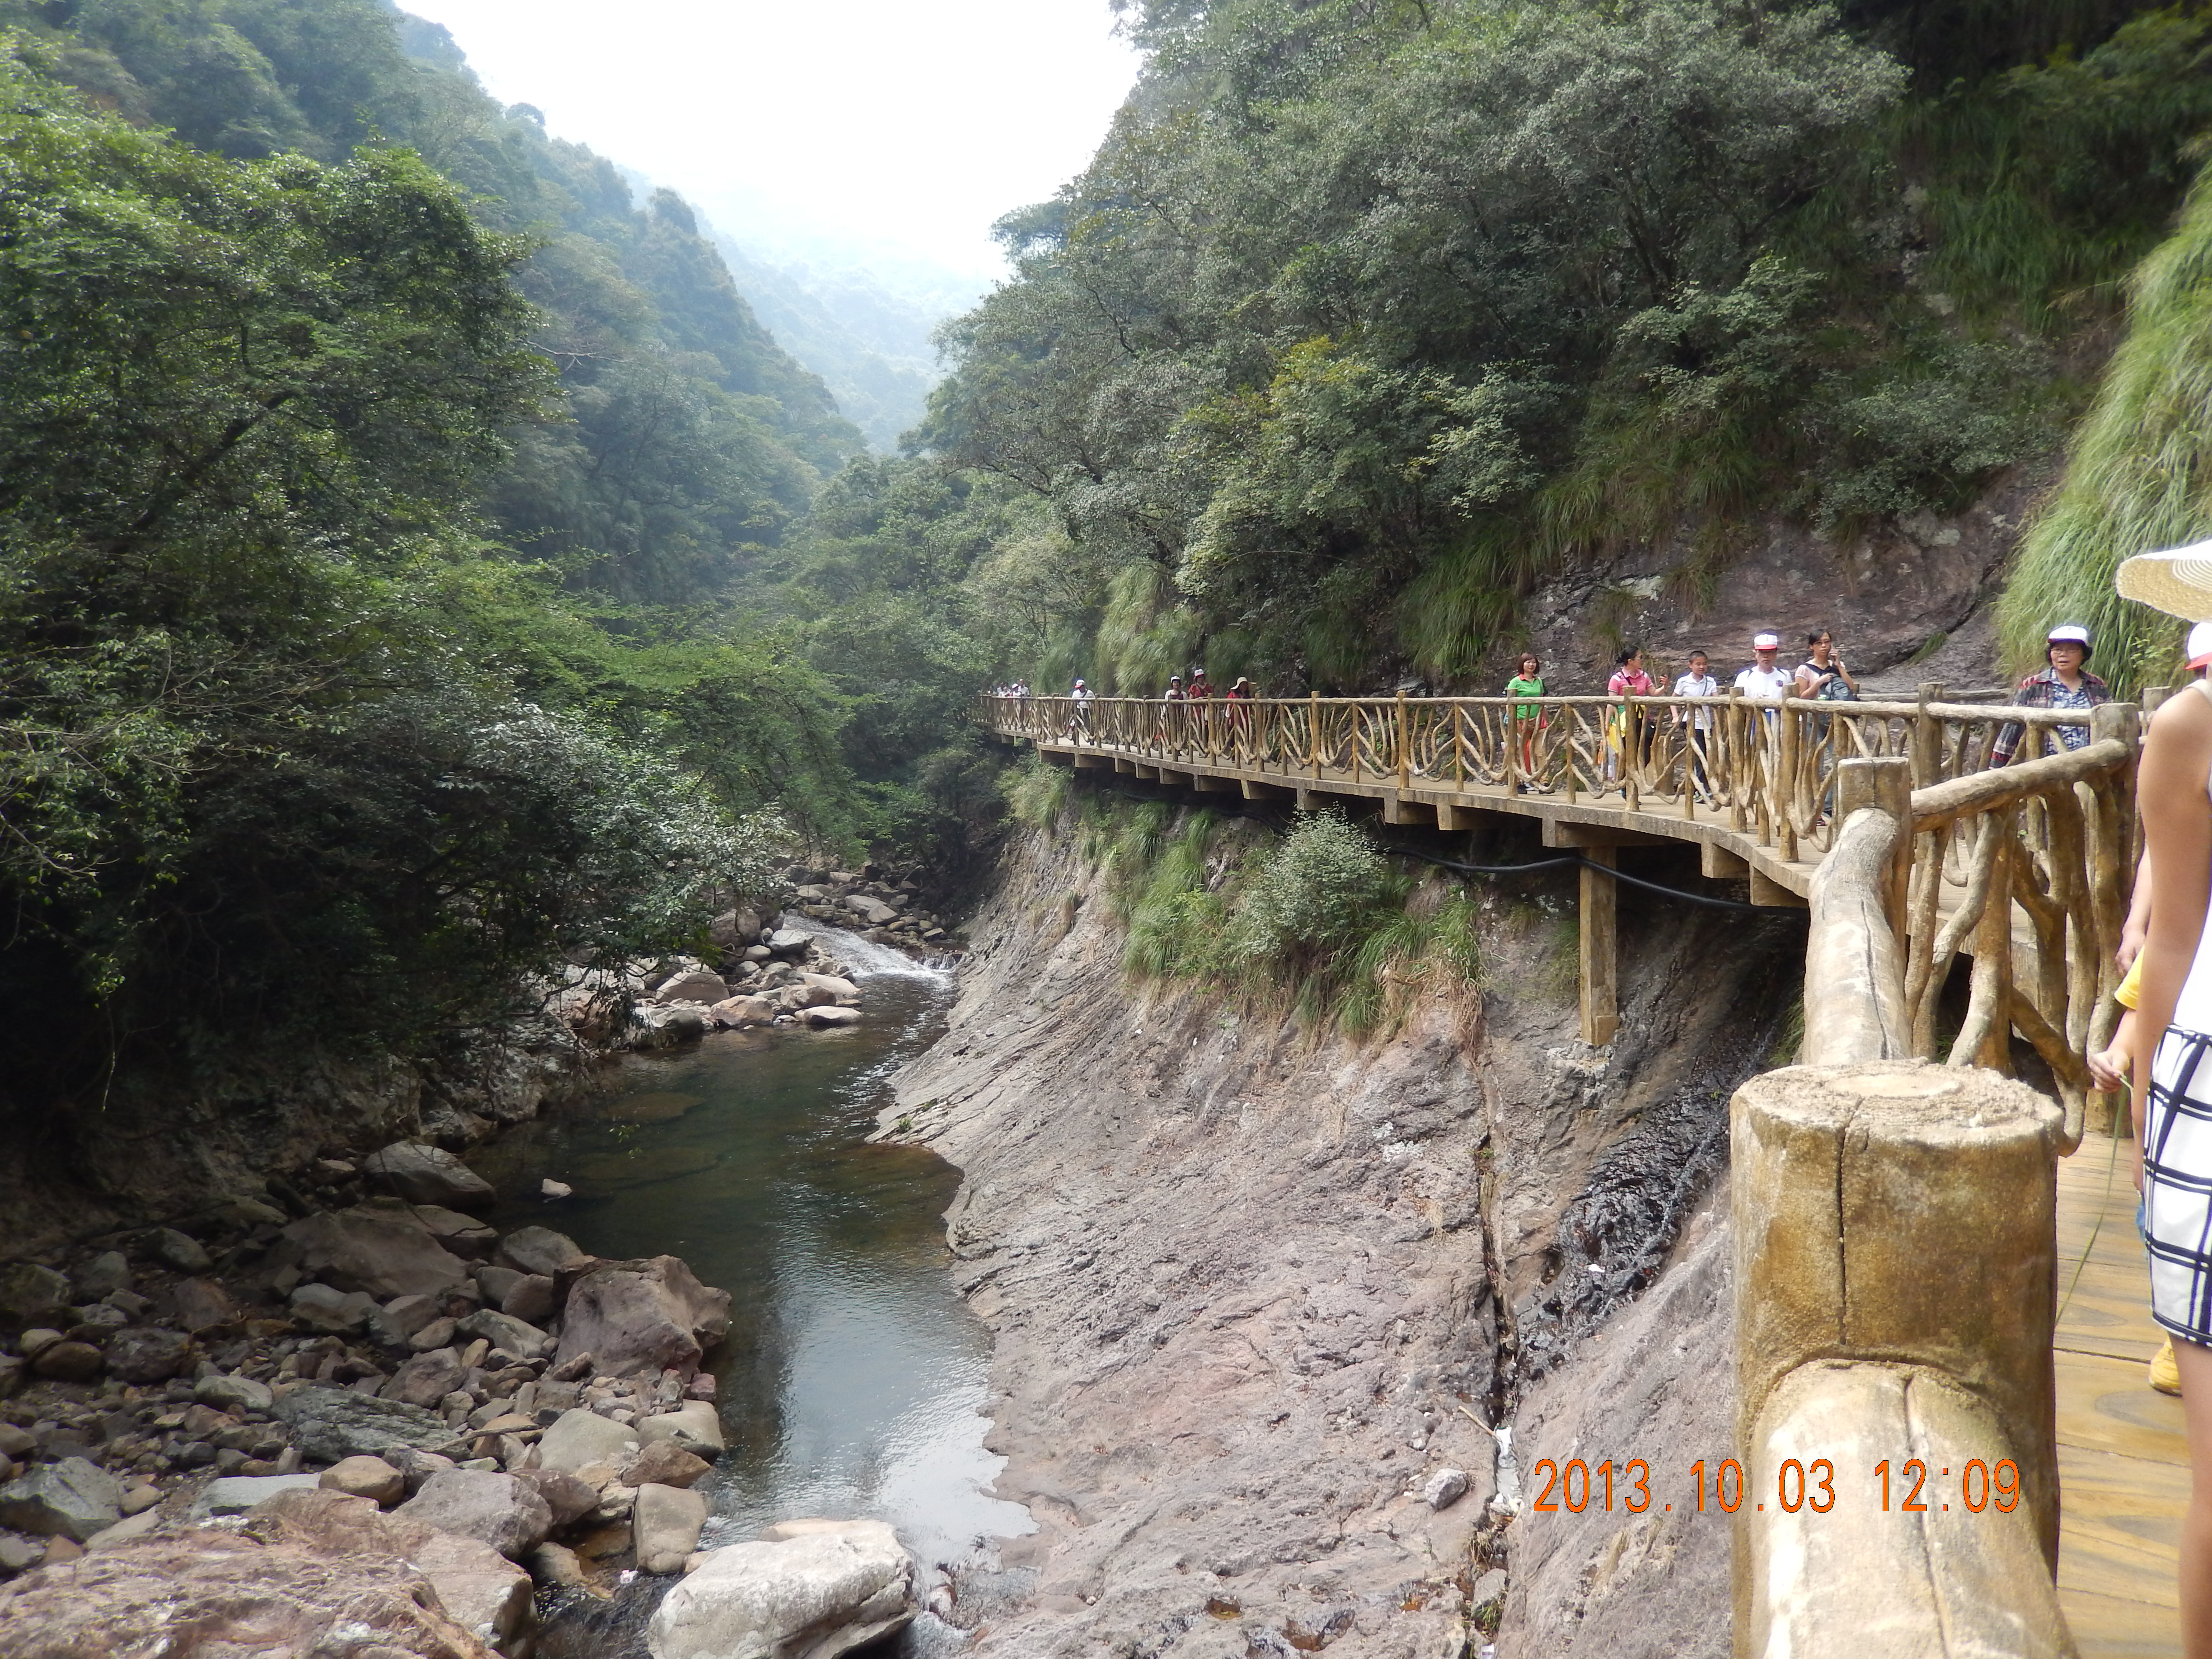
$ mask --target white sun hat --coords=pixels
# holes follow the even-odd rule
[[[1780,642],[1778,635],[1771,632],[1763,632],[1755,635],[1753,644],[1755,650],[1771,650],[1778,649]]]
[[[2116,588],[2121,596],[2191,622],[2212,620],[2212,539],[2180,547],[2137,555],[2120,563],[2116,574]]]
[[[2087,654],[2092,644],[2090,633],[2085,626],[2075,623],[2063,623],[2053,627],[2046,633],[2046,644],[2069,642],[2081,645]]]

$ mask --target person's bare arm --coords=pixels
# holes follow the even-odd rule
[[[2151,864],[2147,852],[2138,861],[2130,910],[2122,929],[2114,962],[2124,975],[2131,966],[2142,950],[2148,927],[2152,904]]]
[[[2142,981],[2135,1028],[2130,1111],[2137,1126],[2142,1124],[2153,1060],[2195,958],[2212,894],[2212,802],[2207,795],[2208,771],[2212,771],[2212,702],[2199,693],[2172,698],[2154,717],[2145,740],[2137,782],[2148,858],[2160,871],[2158,902],[2152,909],[2143,953]],[[2141,1129],[2136,1142],[2140,1187]]]

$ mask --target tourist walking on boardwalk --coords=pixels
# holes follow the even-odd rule
[[[1623,700],[1608,714],[1607,782],[1616,781],[1615,761],[1618,757],[1624,789],[1628,764],[1647,760],[1651,731],[1644,710],[1631,706],[1626,699],[1652,695],[1656,686],[1643,665],[1641,647],[1628,646],[1620,652],[1615,670],[1607,684],[1607,695]]]
[[[1794,688],[1796,696],[1830,701],[1856,701],[1859,685],[1834,650],[1832,634],[1825,629],[1808,635],[1808,657],[1795,670]]]
[[[1248,678],[1239,675],[1224,695],[1233,738],[1240,741],[1249,729],[1251,711],[1243,705],[1249,703],[1256,695]]]
[[[2146,731],[2138,775],[2138,797],[2148,859],[2158,874],[2146,942],[2131,1062],[2131,1104],[2154,1316],[2173,1338],[2192,1472],[2192,1492],[2179,1541],[2179,1588],[2184,1652],[2191,1659],[2212,1659],[2212,958],[2206,924],[2212,904],[2212,682],[2197,680],[2159,709]],[[2212,543],[2132,558],[2121,564],[2116,584],[2122,596],[2194,621],[2212,617]],[[2059,670],[2058,646],[2081,647],[2081,656],[2068,653],[2077,675],[2089,641],[2053,629],[2050,670]]]
[[[2019,707],[2086,711],[2112,700],[2104,680],[2085,670],[2093,649],[2090,632],[2081,624],[2067,623],[2052,628],[2046,636],[2046,667],[2021,682],[2011,702]],[[1993,742],[1990,765],[1996,768],[2011,763],[2027,728],[2017,721],[2002,726]],[[2090,738],[2087,723],[2055,728],[2055,734],[2063,747],[2070,750],[2084,747]],[[2030,744],[2032,759],[2041,744]]]
[[[1516,702],[1510,711],[1514,738],[1518,749],[1519,775],[1515,784],[1516,792],[1543,787],[1537,781],[1538,769],[1537,741],[1545,722],[1540,704],[1533,701]],[[1523,652],[1518,660],[1516,674],[1505,684],[1504,693],[1510,698],[1540,698],[1545,693],[1539,656],[1532,652]]]
[[[1777,659],[1779,649],[1779,636],[1771,632],[1761,632],[1753,637],[1754,662],[1735,676],[1735,685],[1742,688],[1747,698],[1780,702],[1789,692],[1795,677],[1778,665]]]
[[[1687,783],[1700,801],[1711,805],[1715,799],[1710,771],[1710,735],[1715,726],[1715,711],[1711,706],[1674,710],[1676,721],[1686,726],[1686,764],[1688,774]],[[1686,697],[1715,697],[1720,695],[1717,681],[1710,672],[1710,659],[1704,650],[1695,650],[1689,658],[1688,671],[1675,680],[1673,695]]]
[[[1094,695],[1082,678],[1074,680],[1071,696],[1074,707],[1067,728],[1071,736],[1087,736],[1090,730],[1090,705]]]
[[[1187,689],[1187,697],[1191,700],[1209,700],[1214,696],[1205,669],[1201,665],[1193,668]]]

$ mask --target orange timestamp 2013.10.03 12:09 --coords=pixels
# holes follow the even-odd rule
[[[1675,1486],[1675,1496],[1654,1492],[1650,1464],[1641,1456],[1626,1462],[1541,1459],[1531,1471],[1537,1493],[1528,1507],[1534,1514],[1582,1513],[1589,1509],[1639,1514],[1656,1509],[1670,1513],[1678,1508],[1734,1515],[1749,1500],[1754,1510],[1828,1514],[1839,1501],[1838,1474],[1831,1458],[1784,1459],[1777,1466],[1773,1492],[1749,1493],[1742,1465],[1735,1458],[1692,1462]],[[2022,1498],[2019,1470],[2014,1460],[1968,1459],[1955,1468],[1914,1457],[1878,1462],[1856,1485],[1863,1501],[1895,1513],[2014,1511]]]

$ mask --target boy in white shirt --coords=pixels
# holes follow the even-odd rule
[[[1707,706],[1687,710],[1676,709],[1678,724],[1687,715],[1690,783],[1700,800],[1711,805],[1713,798],[1710,780],[1707,750],[1708,735],[1714,725],[1714,710]],[[1720,695],[1717,682],[1710,673],[1708,654],[1700,649],[1691,653],[1687,672],[1677,678],[1673,688],[1675,696],[1713,697]]]

